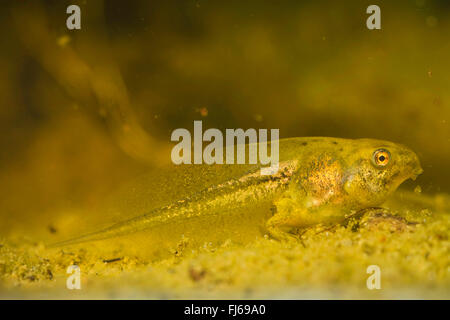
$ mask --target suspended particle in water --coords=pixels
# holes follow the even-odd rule
[[[420,194],[422,191],[422,189],[420,185],[417,185],[414,190],[415,193]]]

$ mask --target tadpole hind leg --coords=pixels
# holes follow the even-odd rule
[[[286,241],[290,242],[295,241],[295,242],[299,241],[299,238],[293,234],[288,232],[283,229],[289,219],[289,213],[282,213],[278,212],[267,221],[266,226],[269,236],[277,240],[282,241]]]

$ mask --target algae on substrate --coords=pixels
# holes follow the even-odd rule
[[[361,218],[349,220],[346,225],[337,225],[331,228],[319,226],[307,229],[301,236],[301,240],[295,244],[276,241],[260,237],[244,245],[227,241],[219,245],[206,244],[190,248],[189,239],[183,239],[174,247],[170,257],[158,260],[145,259],[138,256],[123,256],[118,249],[107,254],[93,246],[81,248],[64,248],[54,251],[47,250],[41,243],[18,236],[2,240],[0,248],[0,298],[18,297],[85,298],[292,298],[437,298],[450,298],[449,255],[450,212],[447,195],[430,196],[407,193],[400,193],[386,204],[390,214],[375,211]],[[82,289],[77,292],[66,289],[67,265],[78,264],[82,271]],[[368,276],[366,270],[369,265],[378,265],[381,270],[381,290],[367,290],[366,283]]]

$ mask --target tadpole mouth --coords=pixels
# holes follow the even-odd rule
[[[414,182],[418,176],[424,172],[424,171],[420,166],[418,167],[414,170],[412,175],[411,178]]]

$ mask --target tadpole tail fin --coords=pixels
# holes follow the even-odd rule
[[[149,227],[156,221],[152,218],[148,219],[148,215],[144,215],[129,220],[117,223],[109,227],[93,232],[89,233],[70,239],[62,241],[48,245],[47,248],[55,248],[68,245],[73,245],[86,242],[102,240],[115,237],[120,236],[126,235],[137,231],[144,230]]]
[[[47,245],[46,247],[49,248],[56,248],[65,246],[78,244],[91,241],[103,240],[109,237],[109,233],[107,229],[87,234],[77,237],[66,240],[61,241]]]
[[[137,219],[132,219],[132,220],[121,222],[101,230],[89,233],[70,239],[58,242],[47,246],[49,248],[54,248],[64,246],[77,244],[91,241],[95,241],[102,240],[118,236],[127,234],[133,231],[133,225],[129,222]]]

